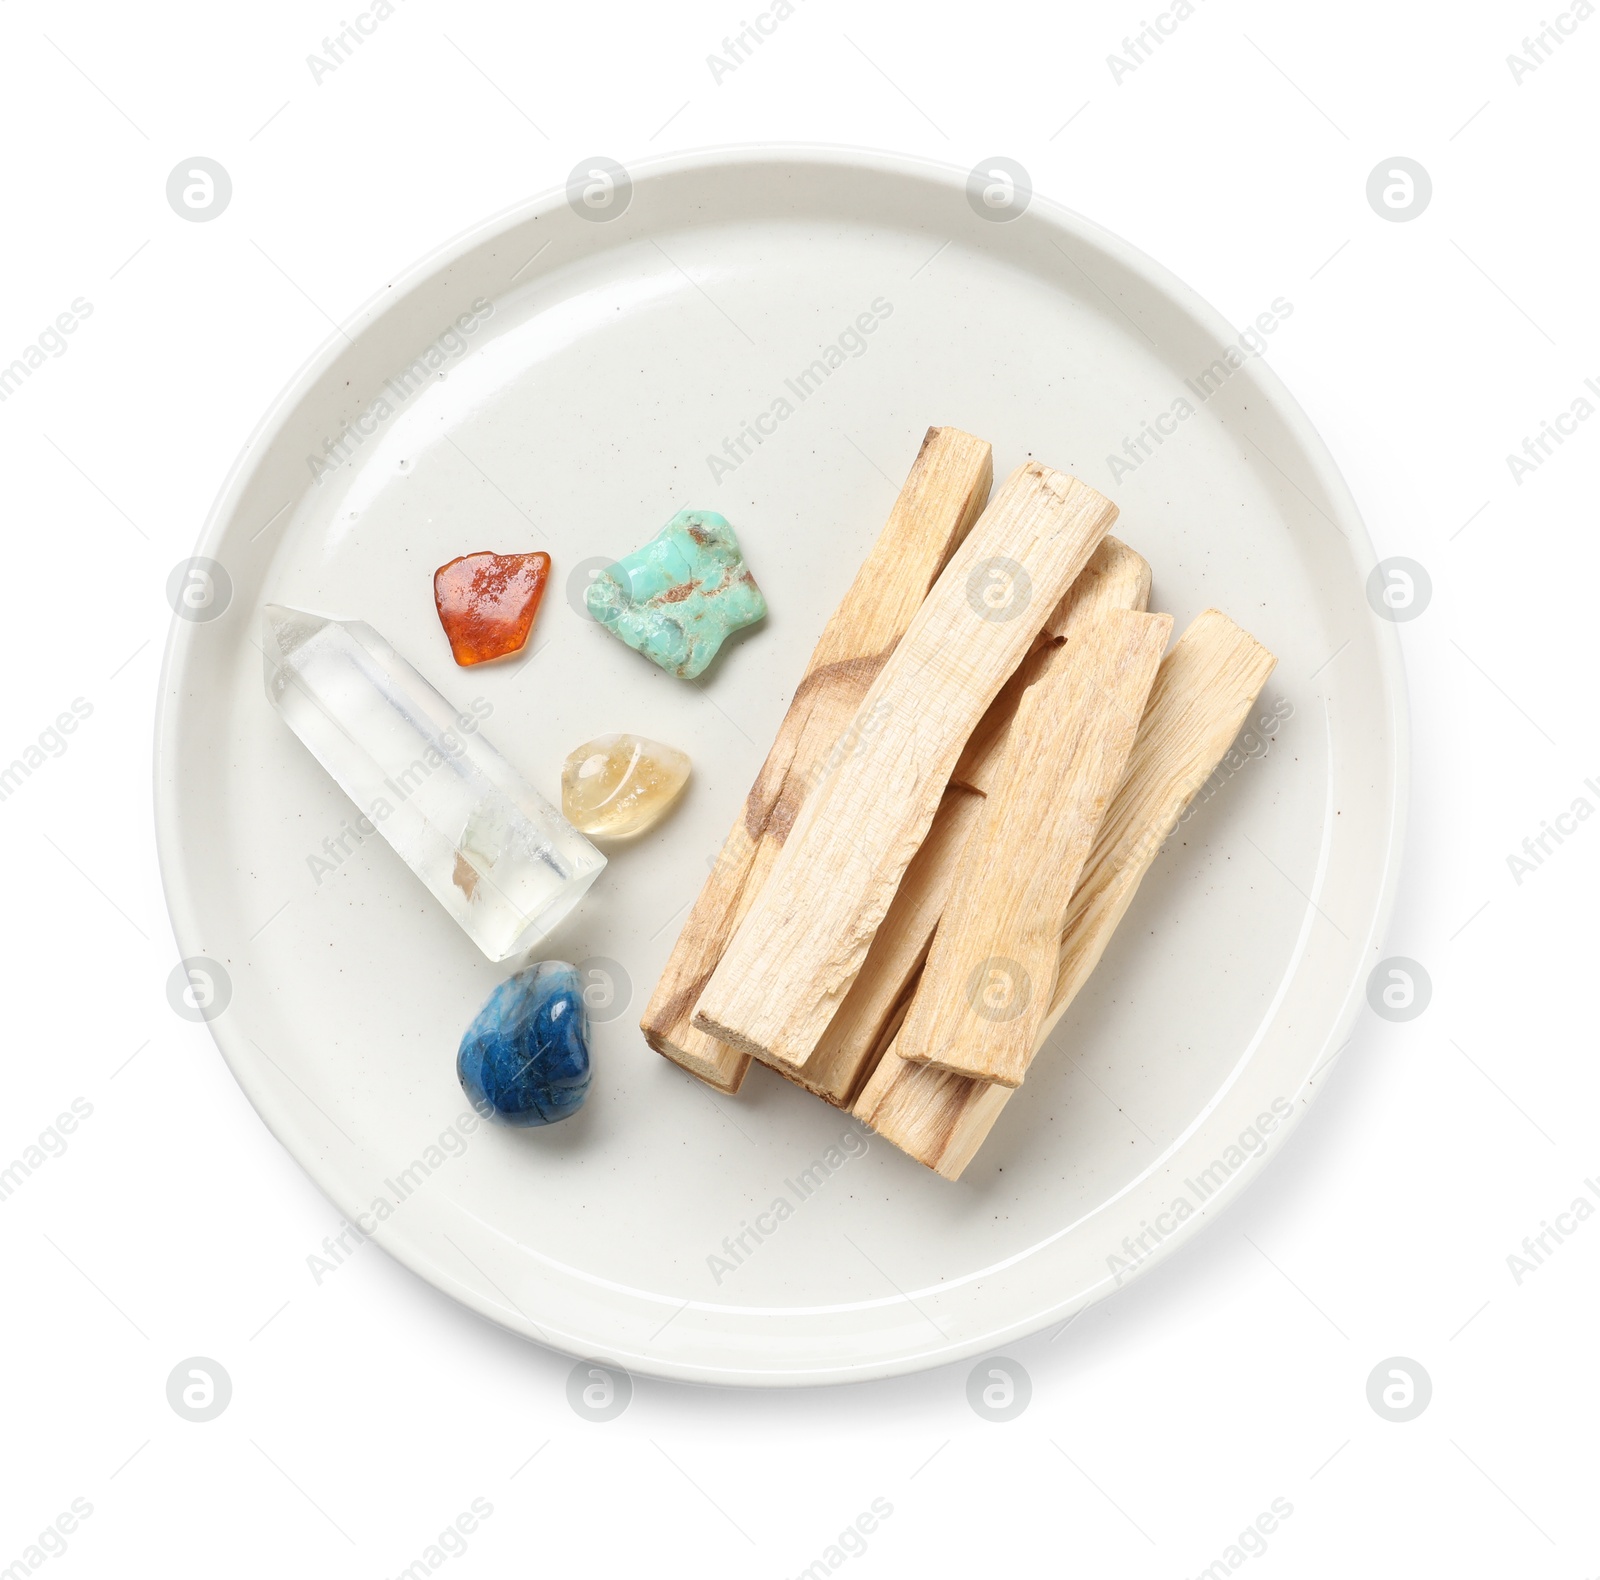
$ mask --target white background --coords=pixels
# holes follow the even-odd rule
[[[1592,151],[1600,18],[1517,84],[1505,59],[1550,12],[1524,5],[1352,3],[1333,8],[1203,0],[1153,57],[1115,83],[1106,59],[1153,9],[988,3],[979,12],[802,0],[754,58],[716,82],[705,58],[759,3],[549,8],[402,0],[356,56],[315,82],[305,59],[361,2],[70,8],[8,0],[2,11],[0,365],[82,296],[94,313],[0,410],[6,558],[2,759],[10,760],[80,696],[93,715],[0,809],[7,997],[0,1164],[15,1158],[77,1098],[94,1112],[1,1206],[0,1572],[76,1497],[93,1506],[48,1574],[398,1575],[476,1497],[494,1510],[445,1573],[795,1576],[878,1497],[894,1508],[847,1572],[1198,1575],[1277,1497],[1294,1509],[1245,1572],[1585,1576],[1600,1570],[1594,1477],[1596,1218],[1517,1283],[1506,1258],[1599,1176],[1591,902],[1600,829],[1588,822],[1518,884],[1505,858],[1600,778],[1591,684],[1595,421],[1519,484],[1505,456],[1598,380]],[[780,1393],[707,1391],[640,1380],[625,1415],[597,1425],[567,1405],[568,1360],[499,1333],[367,1248],[318,1287],[305,1261],[339,1220],[251,1112],[203,1029],[172,1014],[164,988],[176,957],[157,878],[149,797],[151,725],[172,566],[189,554],[223,473],[270,400],[337,323],[416,258],[493,212],[564,181],[576,162],[759,140],[813,140],[916,152],[964,168],[997,153],[1021,160],[1039,189],[1154,254],[1241,326],[1280,293],[1298,309],[1269,353],[1344,467],[1379,552],[1427,566],[1433,602],[1402,630],[1415,726],[1411,840],[1389,952],[1423,962],[1435,989],[1426,1013],[1404,1025],[1364,1017],[1334,1081],[1260,1184],[1185,1251],[1071,1324],[1010,1351],[1033,1378],[1030,1408],[1009,1424],[981,1420],[966,1402],[966,1365],[882,1384]],[[232,173],[232,205],[213,223],[185,224],[165,201],[168,171],[200,153]],[[1420,218],[1390,224],[1367,204],[1368,172],[1395,154],[1422,162],[1435,194]],[[1396,1425],[1368,1406],[1367,1376],[1394,1355],[1420,1362],[1434,1388],[1425,1413]],[[203,1425],[167,1405],[168,1372],[200,1354],[232,1376],[230,1407]]]

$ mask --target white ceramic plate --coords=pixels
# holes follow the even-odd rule
[[[576,1355],[662,1376],[726,1383],[806,1383],[884,1376],[976,1354],[1063,1318],[1170,1250],[1238,1192],[1292,1127],[1347,1033],[1382,936],[1397,864],[1405,774],[1403,685],[1393,630],[1367,607],[1371,546],[1329,455],[1262,357],[1225,357],[1239,333],[1147,257],[1039,197],[1001,223],[958,171],[855,151],[767,150],[682,157],[636,170],[603,214],[558,192],[489,223],[384,290],[280,398],[234,467],[199,546],[232,586],[172,630],[157,729],[157,815],[164,879],[182,953],[222,964],[230,990],[210,1029],[264,1121],[344,1213],[422,1277],[499,1323]],[[1207,604],[1222,606],[1281,656],[1244,763],[1168,842],[1098,971],[960,1185],[939,1180],[837,1112],[757,1067],[740,1099],[719,1098],[645,1048],[635,1024],[691,900],[762,759],[816,636],[862,560],[929,423],[953,424],[993,440],[997,479],[1029,455],[1080,475],[1123,507],[1117,531],[1154,565],[1153,605],[1185,623]],[[453,1073],[459,1035],[499,977],[379,838],[351,839],[352,808],[264,701],[256,622],[267,598],[371,622],[459,704],[491,707],[484,731],[553,800],[564,753],[596,733],[633,729],[688,749],[697,770],[677,814],[613,863],[543,954],[590,964],[596,1079],[585,1111],[546,1133],[452,1129],[468,1110]],[[593,560],[632,551],[683,506],[716,508],[734,521],[773,612],[695,686],[659,673],[588,620],[569,596]],[[529,653],[499,667],[456,669],[431,606],[431,571],[460,552],[539,547],[556,561]],[[710,1260],[780,1197],[795,1209],[729,1273]],[[1182,399],[1193,409],[1160,437],[1136,437]],[[801,1175],[832,1148],[840,1165],[808,1193]],[[1141,464],[1111,475],[1128,439]],[[311,466],[343,434],[339,464]]]

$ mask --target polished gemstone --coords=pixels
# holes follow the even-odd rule
[[[601,735],[570,753],[562,769],[562,806],[567,819],[584,834],[594,837],[624,838],[642,833],[662,819],[681,793],[692,769],[689,757],[680,750],[632,733]]]
[[[647,545],[598,573],[586,592],[589,613],[631,647],[679,678],[693,679],[705,670],[730,634],[765,617],[766,601],[744,561],[734,529],[717,512],[681,510]]]
[[[434,572],[434,594],[437,611],[457,665],[469,666],[499,658],[520,650],[526,642],[548,578],[552,559],[544,552],[505,555],[479,551],[453,560]]]
[[[477,711],[459,712],[372,628],[268,604],[262,631],[267,696],[289,726],[359,809],[358,828],[381,834],[485,954],[496,962],[533,945],[573,908],[605,865],[605,858],[526,782],[480,732]],[[341,848],[332,848],[328,872],[342,859]]]
[[[584,1101],[590,1084],[587,1013],[577,969],[566,962],[548,959],[517,973],[496,987],[464,1035],[458,1052],[457,1073],[464,1091],[480,1114],[510,1126],[527,1127],[556,1123],[574,1114]]]

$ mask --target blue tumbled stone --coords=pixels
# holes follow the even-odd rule
[[[462,1039],[456,1067],[461,1084],[477,1111],[503,1124],[525,1127],[555,1123],[572,1115],[584,1102],[590,1082],[587,1013],[577,969],[564,961],[542,961],[514,975],[495,988]]]

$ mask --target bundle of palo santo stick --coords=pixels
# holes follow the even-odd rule
[[[1118,509],[1079,480],[1031,462],[1017,469],[991,500],[991,446],[956,429],[930,428],[886,526],[818,643],[759,776],[685,924],[640,1025],[650,1045],[714,1087],[735,1094],[754,1058],[855,1116],[946,1179],[958,1178],[1098,960],[1165,839],[1228,749],[1273,667],[1273,655],[1216,609],[1201,614],[1168,651],[1172,617],[1148,612],[1150,565],[1108,533]]]

